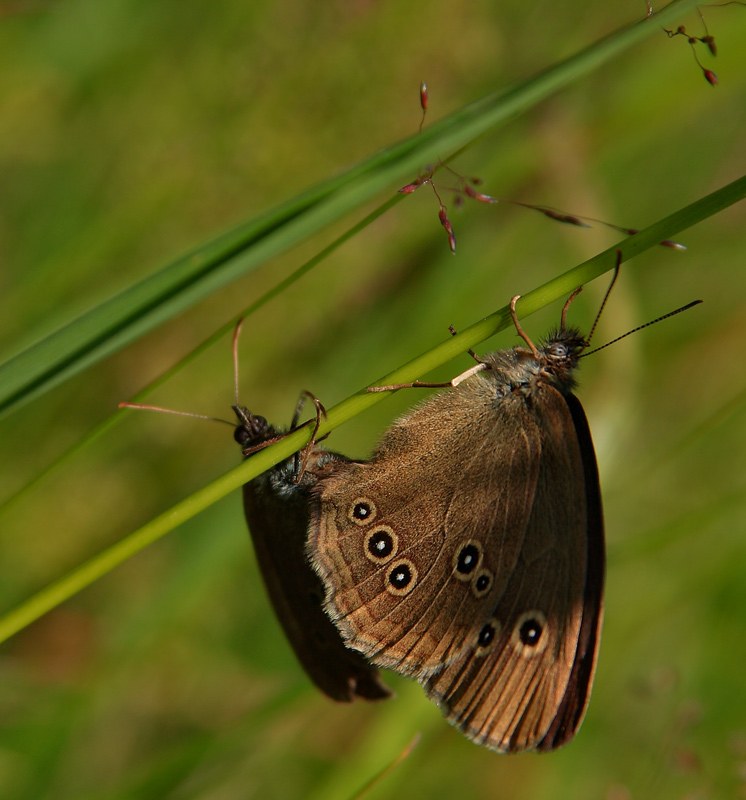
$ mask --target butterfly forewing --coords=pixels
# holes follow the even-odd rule
[[[600,631],[604,566],[602,514],[595,457],[588,427],[580,404],[572,394],[573,373],[586,342],[576,330],[563,328],[539,348],[514,348],[484,357],[484,369],[448,391],[433,397],[393,424],[368,463],[352,465],[319,482],[311,497],[308,554],[325,587],[327,611],[348,646],[363,653],[372,663],[416,677],[450,720],[475,741],[502,752],[554,749],[572,739],[582,720],[592,681]]]
[[[605,542],[603,516],[598,469],[590,431],[584,411],[578,399],[570,393],[565,398],[574,423],[582,460],[586,491],[586,516],[587,520],[586,557],[587,564],[581,627],[578,639],[578,648],[571,675],[562,703],[552,724],[537,748],[542,751],[548,751],[569,742],[574,736],[584,717],[590,696],[598,654],[603,616],[603,594],[605,578]]]
[[[376,669],[358,653],[346,647],[338,631],[323,609],[324,587],[306,559],[305,539],[309,516],[309,493],[321,477],[330,477],[336,470],[347,469],[350,462],[345,457],[314,445],[307,455],[306,468],[299,480],[293,458],[281,463],[243,486],[244,510],[263,580],[276,614],[299,661],[312,681],[331,699],[341,702],[350,702],[359,698],[370,700],[386,699],[392,693],[381,681]],[[244,408],[239,419],[247,433],[243,444],[255,444],[282,435],[262,418],[253,416]]]
[[[482,379],[431,399],[398,422],[387,434],[370,463],[359,464],[323,483],[316,526],[312,525],[310,551],[327,588],[327,608],[350,646],[363,652],[376,663],[423,679],[473,648],[475,638],[506,585],[522,545],[538,475],[539,431],[522,432],[502,404],[493,413],[474,418],[472,407],[493,401],[493,390]],[[386,558],[374,559],[366,548],[375,535],[390,536],[395,545]],[[389,580],[399,564],[411,573],[411,586],[398,590]],[[420,418],[429,419],[435,403],[449,423],[429,431]],[[354,508],[363,502],[372,510],[364,520],[355,520]],[[444,473],[442,461],[446,453],[450,464]]]
[[[443,709],[450,720],[478,743],[505,752],[558,747],[573,736],[582,719],[592,675],[600,616],[592,612],[599,600],[600,586],[592,585],[590,578],[603,574],[603,561],[588,565],[587,527],[591,516],[595,525],[601,523],[596,464],[584,464],[574,419],[564,397],[550,387],[542,387],[534,398],[532,414],[541,433],[540,471],[532,511],[521,554],[488,624],[495,630],[489,645],[477,647],[460,662],[449,666],[426,682],[426,690]],[[602,542],[602,529],[592,532]]]

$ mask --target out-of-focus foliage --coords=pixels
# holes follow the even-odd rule
[[[576,741],[559,754],[505,758],[473,746],[447,725],[415,686],[389,676],[399,696],[383,706],[334,707],[317,694],[294,661],[262,591],[237,496],[231,496],[4,645],[0,653],[0,796],[9,799],[349,797],[422,730],[420,746],[370,796],[653,799],[746,796],[746,536],[746,424],[744,210],[737,206],[682,235],[687,253],[656,249],[625,266],[596,338],[600,342],[699,296],[705,305],[634,336],[583,362],[581,396],[591,421],[602,475],[609,544],[607,615],[599,669],[587,720]],[[0,350],[10,353],[208,237],[418,128],[418,82],[428,80],[432,118],[555,62],[620,26],[644,17],[645,3],[484,2],[181,2],[15,2],[0,5]],[[459,247],[453,257],[425,186],[245,324],[241,350],[241,401],[278,423],[289,421],[299,390],[310,389],[329,406],[444,337],[449,323],[461,328],[615,241],[613,231],[565,227],[518,207],[448,204]],[[454,167],[483,179],[486,193],[641,227],[743,174],[746,109],[746,8],[703,9],[720,54],[700,56],[721,78],[718,87],[708,86],[682,38],[655,37],[464,153]],[[143,413],[114,429],[0,516],[0,597],[6,609],[234,464],[240,458],[227,428]],[[327,234],[294,251],[0,423],[1,500],[18,489],[114,408],[330,239]],[[228,340],[159,391],[155,403],[225,416],[233,394]],[[333,448],[361,458],[412,395],[401,393],[333,434]],[[605,285],[602,279],[575,302],[572,319],[587,328]],[[537,337],[559,318],[552,307],[524,322]],[[701,36],[697,15],[680,21]]]

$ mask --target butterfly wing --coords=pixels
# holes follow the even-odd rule
[[[417,677],[453,723],[476,741],[498,750],[551,749],[571,739],[581,721],[593,672],[600,624],[603,565],[603,530],[595,459],[586,421],[578,401],[544,385],[496,399],[489,379],[479,376],[427,402],[394,424],[369,463],[354,465],[317,485],[312,503],[308,553],[326,588],[326,608],[346,643],[377,664]]]
[[[475,380],[433,398],[406,415],[389,430],[369,463],[357,464],[319,483],[312,501],[312,517],[309,532],[309,555],[325,586],[327,610],[347,643],[377,664],[424,679],[474,647],[474,637],[506,586],[521,549],[539,473],[538,436],[522,434],[512,412],[503,403],[494,404],[494,392],[487,381]]]
[[[605,541],[603,515],[598,469],[591,434],[584,411],[578,399],[570,393],[565,397],[574,425],[582,460],[586,494],[586,577],[583,595],[582,621],[578,638],[577,652],[565,693],[554,720],[535,749],[542,751],[548,751],[565,744],[573,738],[583,719],[589,700],[597,661],[603,617],[603,596],[605,577]]]
[[[281,463],[243,486],[244,510],[263,580],[276,614],[299,661],[310,678],[329,698],[341,702],[350,702],[356,699],[377,700],[391,696],[391,692],[381,681],[377,670],[359,653],[345,646],[338,631],[323,609],[324,590],[318,577],[307,561],[304,548],[309,515],[309,493],[318,480],[333,473],[335,469],[346,469],[350,462],[340,455],[315,447],[308,456],[305,472],[300,481],[296,483],[293,459]],[[269,428],[266,438],[278,433]]]
[[[520,423],[527,430],[534,422],[541,447],[538,481],[520,555],[514,567],[508,584],[477,637],[477,646],[460,661],[448,665],[425,683],[425,690],[453,723],[472,739],[500,752],[555,749],[573,738],[584,716],[594,672],[601,627],[604,565],[603,525],[597,468],[589,430],[580,402],[572,395],[564,396],[546,385],[534,391],[531,414]]]

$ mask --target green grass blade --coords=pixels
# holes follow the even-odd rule
[[[523,82],[487,96],[455,112],[422,132],[379,152],[348,171],[215,238],[156,273],[96,307],[9,360],[0,366],[0,415],[5,414],[125,346],[231,282],[321,230],[380,193],[393,190],[397,184],[412,178],[423,164],[461,149],[499,124],[505,123],[562,87],[588,73],[644,38],[660,33],[660,25],[677,18],[696,5],[695,0],[677,0],[655,16],[607,36],[585,50]]]
[[[207,507],[303,447],[311,435],[307,427],[290,434],[276,444],[268,447],[170,509],[35,595],[27,601],[0,618],[0,643],[110,571],[119,564]],[[578,285],[597,277],[615,265],[617,247],[626,260],[746,197],[746,175],[654,224],[523,296],[518,307],[523,318],[568,293]],[[511,324],[507,306],[371,384],[380,385],[413,381]],[[384,398],[385,393],[369,393],[363,390],[329,410],[326,420],[318,431],[322,436]]]
[[[338,237],[332,242],[224,324],[183,357],[127,400],[133,403],[140,403],[146,399],[159,387],[218,342],[235,327],[239,320],[250,316],[300,279],[345,243],[391,208],[403,196],[397,195],[381,205]],[[130,412],[122,409],[117,409],[96,425],[83,437],[33,477],[30,481],[0,503],[0,515],[6,511],[25,496],[42,481],[114,426]]]

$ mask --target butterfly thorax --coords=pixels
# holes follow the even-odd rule
[[[272,494],[281,499],[288,497],[303,497],[305,502],[307,490],[316,484],[318,480],[334,470],[340,464],[349,461],[344,456],[326,450],[315,444],[304,457],[294,454],[262,473],[252,482],[258,487],[267,487]],[[234,432],[234,438],[248,459],[264,445],[271,443],[285,436],[285,431],[272,425],[262,416],[254,415],[245,407],[236,405],[232,407],[238,419],[238,424]]]
[[[497,386],[498,396],[505,396],[513,392],[526,393],[534,390],[543,383],[551,385],[564,394],[571,392],[576,384],[574,373],[578,365],[579,358],[587,343],[578,329],[572,328],[554,330],[537,347],[538,359],[529,348],[517,347],[487,355],[482,359],[490,371],[486,373]]]

